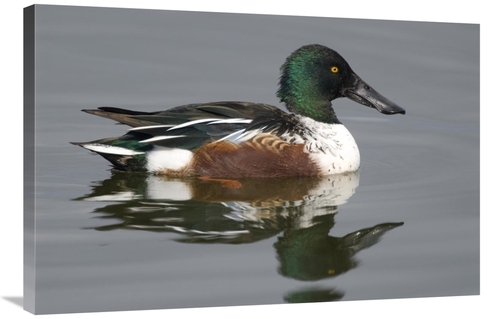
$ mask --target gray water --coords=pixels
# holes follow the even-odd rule
[[[216,306],[470,295],[479,293],[479,25],[230,14],[44,6],[36,7],[35,199],[36,203],[36,313],[48,313]],[[230,100],[261,102],[280,106],[275,95],[281,65],[288,54],[304,44],[318,43],[331,47],[343,55],[358,75],[408,111],[406,115],[387,116],[346,99],[333,101],[338,116],[355,137],[361,152],[361,169],[355,174],[319,178],[258,181],[242,180],[238,188],[216,182],[170,180],[152,176],[112,172],[105,160],[68,143],[121,135],[127,127],[83,113],[81,109],[111,106],[147,111],[161,110],[188,103]],[[185,197],[187,189],[197,196]]]

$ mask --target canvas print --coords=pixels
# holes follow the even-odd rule
[[[227,306],[474,295],[479,294],[479,25],[309,17],[37,5],[24,9],[25,81],[24,129],[25,235],[24,309],[37,314]]]

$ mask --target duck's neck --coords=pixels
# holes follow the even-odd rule
[[[341,124],[331,106],[331,102],[327,101],[320,101],[308,100],[298,104],[296,103],[286,103],[286,106],[289,111],[300,115],[308,117],[316,121],[328,124]]]

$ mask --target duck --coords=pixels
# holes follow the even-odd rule
[[[131,127],[124,135],[87,142],[70,142],[100,155],[111,163],[113,169],[131,172],[140,172],[173,177],[230,178],[324,176],[357,171],[360,166],[360,154],[355,139],[337,117],[332,105],[333,100],[344,97],[388,115],[405,114],[406,110],[380,94],[357,75],[339,53],[323,45],[312,44],[302,46],[289,55],[280,69],[278,88],[276,95],[289,112],[268,104],[238,101],[227,101],[181,105],[162,111],[145,112],[106,106],[95,109],[84,109],[83,112],[106,118]]]

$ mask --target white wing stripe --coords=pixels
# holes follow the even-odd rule
[[[243,132],[232,141],[236,142],[238,142],[237,143],[246,141],[252,138],[258,134],[262,133],[262,130],[260,129],[253,129],[255,130],[245,131]]]
[[[207,125],[222,124],[244,123],[247,124],[252,122],[252,120],[250,119],[238,118],[225,119],[221,119],[207,118],[208,119],[203,119],[195,120],[183,123],[172,127],[168,129],[168,131],[176,129],[182,128],[193,125],[203,123],[207,123]]]
[[[227,119],[219,120],[209,123],[208,124],[208,125],[219,124],[224,124],[241,123],[251,123],[252,121],[251,119],[233,118],[231,119]]]
[[[135,127],[128,130],[129,131],[141,130],[145,129],[162,128],[162,127],[166,128],[170,128],[174,126],[175,125],[153,125],[151,126],[145,126]]]
[[[167,130],[168,131],[185,127],[197,124],[207,122],[216,121],[219,119],[210,118],[208,119],[203,119],[195,120],[183,123],[179,125],[174,126]]]
[[[179,135],[177,136],[156,136],[145,140],[141,140],[140,143],[147,143],[162,140],[164,140],[178,138],[186,137],[186,135]]]
[[[91,151],[107,154],[122,155],[135,155],[144,154],[144,152],[139,152],[124,148],[109,145],[101,144],[83,144],[82,147]]]
[[[218,140],[219,141],[227,140],[232,141],[236,141],[234,140],[238,139],[239,135],[245,131],[245,129],[242,129],[228,135]]]

